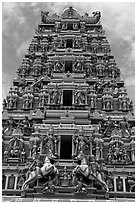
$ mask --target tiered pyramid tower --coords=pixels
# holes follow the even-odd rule
[[[71,7],[64,10],[60,16],[56,14],[50,15],[49,12],[41,11],[41,22],[36,30],[28,50],[24,57],[21,65],[18,69],[17,76],[13,81],[13,85],[10,89],[9,94],[3,102],[3,178],[2,186],[3,188],[3,195],[21,195],[23,182],[27,179],[27,172],[35,170],[35,168],[29,166],[35,163],[43,163],[46,156],[51,159],[58,170],[58,180],[57,184],[50,185],[52,179],[46,178],[48,192],[41,190],[43,185],[41,177],[31,184],[23,192],[25,196],[43,197],[51,193],[51,196],[67,197],[77,196],[81,193],[83,188],[86,190],[84,197],[105,198],[106,194],[104,188],[95,178],[92,164],[99,165],[95,170],[101,173],[102,178],[108,186],[109,190],[109,197],[135,197],[135,168],[134,164],[135,160],[135,120],[133,110],[133,104],[130,100],[125,89],[124,82],[120,77],[120,70],[117,66],[115,59],[112,53],[104,31],[100,23],[101,13],[97,11],[90,16],[87,12],[82,16],[73,8]],[[84,156],[87,165],[91,167],[92,174],[94,178],[87,182],[78,179],[77,186],[72,183],[73,178],[72,171]],[[50,186],[55,186],[52,190]],[[54,191],[54,195],[50,191]]]

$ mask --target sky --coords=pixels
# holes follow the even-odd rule
[[[73,6],[81,15],[87,12],[90,14],[95,11],[100,10],[102,14],[101,23],[106,33],[106,36],[109,42],[111,47],[112,53],[115,57],[116,62],[121,71],[121,78],[125,81],[125,85],[129,96],[135,103],[135,4],[132,2],[114,2],[116,3],[104,2],[45,2],[6,2],[2,4],[2,98],[5,98],[8,93],[9,89],[12,84],[13,78],[17,76],[16,72],[19,67],[33,37],[35,33],[35,30],[40,22],[41,14],[41,10],[49,11],[51,15],[53,13],[61,14],[66,7]]]

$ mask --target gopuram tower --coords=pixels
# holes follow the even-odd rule
[[[2,123],[3,127],[2,138],[2,156],[3,160],[2,167],[2,190],[3,196],[16,196],[24,198],[40,198],[93,199],[135,198],[135,119],[133,105],[128,96],[123,81],[120,76],[120,70],[117,65],[104,31],[100,22],[101,15],[100,11],[93,12],[92,17],[87,13],[82,16],[74,8],[70,7],[63,11],[60,16],[56,14],[51,15],[45,11],[41,11],[41,21],[36,30],[27,52],[17,72],[17,78],[13,78],[13,84],[6,99],[3,100],[3,114]]]

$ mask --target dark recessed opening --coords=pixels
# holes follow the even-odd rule
[[[63,106],[72,106],[72,91],[70,90],[64,90],[63,93]]]
[[[72,39],[67,39],[66,42],[66,48],[72,48]]]
[[[73,23],[68,23],[67,26],[68,31],[69,30],[73,30]]]
[[[63,159],[71,159],[72,149],[72,136],[70,135],[64,135],[66,136],[61,136],[61,143],[60,158]]]
[[[72,61],[65,61],[65,72],[66,72],[70,71],[68,72],[72,73]]]

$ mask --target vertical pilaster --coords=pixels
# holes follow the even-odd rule
[[[61,142],[61,136],[59,136],[58,139],[59,139],[58,148],[58,156],[60,159],[60,154]]]
[[[117,190],[116,181],[116,177],[114,177],[114,192],[118,191]]]
[[[123,180],[123,191],[126,192],[126,186],[125,177],[121,180]]]
[[[6,176],[5,189],[8,189],[9,175]]]
[[[72,137],[72,159],[74,155],[74,134]]]
[[[18,177],[16,174],[15,178],[14,189],[15,191],[17,189],[17,185]]]

